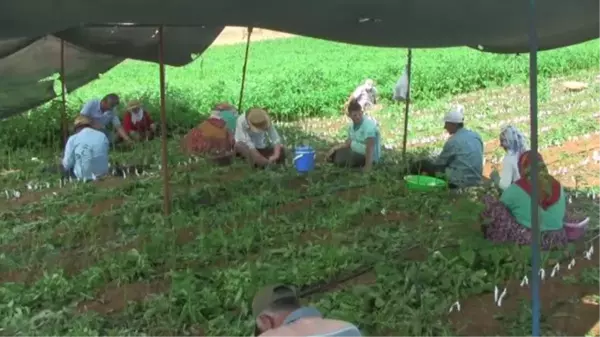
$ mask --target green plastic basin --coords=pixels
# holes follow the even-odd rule
[[[405,182],[408,189],[418,191],[427,191],[438,190],[442,189],[447,188],[447,182],[443,180],[434,177],[419,175],[409,175],[404,177]]]

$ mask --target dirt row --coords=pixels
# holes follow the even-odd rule
[[[541,313],[555,333],[568,336],[584,336],[595,327],[597,337],[599,316],[599,307],[597,302],[591,301],[588,297],[592,295],[599,295],[598,284],[585,285],[566,282],[563,277],[568,276],[573,277],[577,282],[584,270],[598,267],[598,242],[597,239],[594,243],[594,254],[591,260],[587,260],[579,255],[576,259],[576,265],[570,270],[566,269],[568,262],[562,264],[557,277],[550,277],[550,270],[546,270],[547,274],[540,287]],[[506,286],[507,292],[500,308],[494,302],[494,293],[481,294],[461,300],[461,312],[455,311],[449,315],[449,320],[460,335],[471,336],[496,336],[509,335],[507,322],[500,319],[517,313],[522,300],[531,301],[531,291],[528,286],[520,287],[521,279],[514,279],[503,285],[497,285],[501,293]]]

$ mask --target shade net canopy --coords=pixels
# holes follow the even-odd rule
[[[21,112],[55,97],[52,81],[42,81],[60,70],[60,37],[67,42],[65,57],[67,89],[72,90],[92,80],[126,58],[158,62],[158,41],[155,30],[158,25],[166,25],[164,36],[165,64],[181,65],[191,62],[191,53],[201,53],[211,44],[225,26],[246,26],[263,28],[328,40],[357,44],[390,47],[429,48],[460,46],[470,46],[486,52],[503,53],[520,53],[529,51],[528,26],[529,0],[269,0],[221,0],[212,2],[196,0],[103,0],[94,2],[75,0],[58,0],[48,1],[21,0],[2,2],[0,9],[0,119]],[[539,50],[557,48],[590,40],[599,37],[599,2],[595,0],[546,0],[536,3]],[[110,23],[130,23],[135,26],[115,26]]]
[[[0,41],[0,120],[40,105],[56,97],[55,80],[61,68],[61,39],[65,40],[64,51],[64,65],[66,89],[72,91],[90,82],[127,58],[154,62],[158,62],[158,36],[156,27],[114,27],[74,28],[41,37],[11,39]],[[210,46],[222,30],[222,27],[215,28],[189,27],[166,27],[164,31],[164,62],[169,65],[180,66],[192,62],[192,53],[201,53]]]

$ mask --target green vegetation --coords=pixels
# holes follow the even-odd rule
[[[346,98],[366,77],[375,79],[384,99],[391,99],[392,88],[400,76],[405,63],[406,51],[398,49],[352,46],[306,38],[293,38],[255,43],[251,50],[243,107],[256,106],[267,107],[282,120],[303,118],[310,116],[328,116],[338,114]],[[489,54],[466,48],[447,49],[417,50],[413,52],[412,98],[416,106],[425,106],[453,95],[515,83],[523,83],[528,80],[528,55],[501,55]],[[218,101],[238,102],[244,46],[236,45],[212,48],[187,67],[167,68],[167,110],[170,129],[186,130],[197,124],[201,114]],[[118,92],[125,100],[141,97],[148,103],[154,115],[159,114],[158,65],[143,62],[126,61],[91,84],[69,95],[69,117],[77,114],[84,102],[111,92]],[[23,116],[11,119],[9,123],[0,123],[0,143],[16,147],[58,143],[57,137],[60,133],[60,104],[56,102],[31,112],[34,118]],[[544,52],[539,55],[539,73],[543,83],[540,90],[544,90],[544,79],[596,67],[600,56],[598,40],[566,48]]]
[[[111,161],[145,167],[138,178],[134,173],[93,183],[71,183],[59,189],[58,178],[41,170],[58,159],[58,106],[55,102],[34,112],[0,123],[0,185],[10,196],[0,200],[0,335],[249,335],[253,328],[249,305],[254,292],[265,283],[286,282],[296,284],[308,293],[304,299],[322,310],[327,316],[352,321],[367,335],[520,335],[529,333],[531,315],[527,300],[528,288],[518,287],[522,276],[530,273],[530,248],[491,244],[482,238],[480,228],[481,195],[492,192],[484,188],[457,195],[446,192],[422,194],[406,190],[402,183],[403,165],[395,149],[401,144],[402,107],[385,104],[373,114],[381,125],[385,143],[394,149],[385,151],[387,165],[366,176],[359,172],[339,170],[320,163],[314,173],[300,178],[292,169],[252,171],[239,161],[225,168],[184,157],[178,149],[180,138],[176,133],[168,143],[173,207],[171,217],[162,217],[162,187],[159,168],[160,142],[137,144],[134,150],[111,152]],[[597,319],[597,307],[583,306],[580,294],[598,296],[597,254],[589,262],[580,257],[598,231],[600,222],[596,164],[590,163],[593,147],[586,145],[598,139],[597,109],[599,84],[597,79],[598,41],[541,54],[540,122],[542,147],[552,170],[562,169],[558,177],[569,189],[573,202],[569,207],[592,217],[587,241],[541,256],[547,275],[557,262],[562,266],[558,277],[547,277],[542,286],[544,333],[550,335],[585,335]],[[252,48],[245,105],[267,106],[289,121],[278,126],[290,146],[308,137],[320,150],[332,144],[347,121],[336,114],[351,89],[367,76],[377,80],[384,95],[388,96],[403,64],[404,51],[350,46],[299,38],[256,43]],[[493,142],[501,124],[512,123],[527,130],[526,56],[497,56],[464,49],[415,51],[415,100],[408,139],[411,147],[427,150],[443,144],[440,116],[450,101],[466,104],[469,126],[481,133],[486,143],[486,160],[495,162],[500,154]],[[183,131],[197,123],[201,113],[217,100],[236,100],[242,59],[241,46],[212,48],[199,60],[184,69],[168,69],[170,126]],[[127,99],[141,95],[157,113],[157,66],[129,61],[69,96],[69,114],[74,115],[82,101],[115,90]],[[560,84],[567,79],[588,83],[587,90],[566,93]],[[494,306],[492,293],[495,286],[510,289],[502,307]],[[459,300],[462,312],[447,313],[451,304]],[[365,273],[344,282],[336,282],[357,270]],[[572,270],[566,268],[572,257],[578,261]],[[569,307],[571,319],[562,313],[566,301]],[[13,198],[13,189],[21,191],[21,198]]]

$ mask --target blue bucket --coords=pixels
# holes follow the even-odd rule
[[[296,147],[295,152],[295,156],[293,160],[297,172],[302,173],[310,172],[314,169],[315,163],[316,154],[313,148],[309,146],[302,146],[300,147]]]

